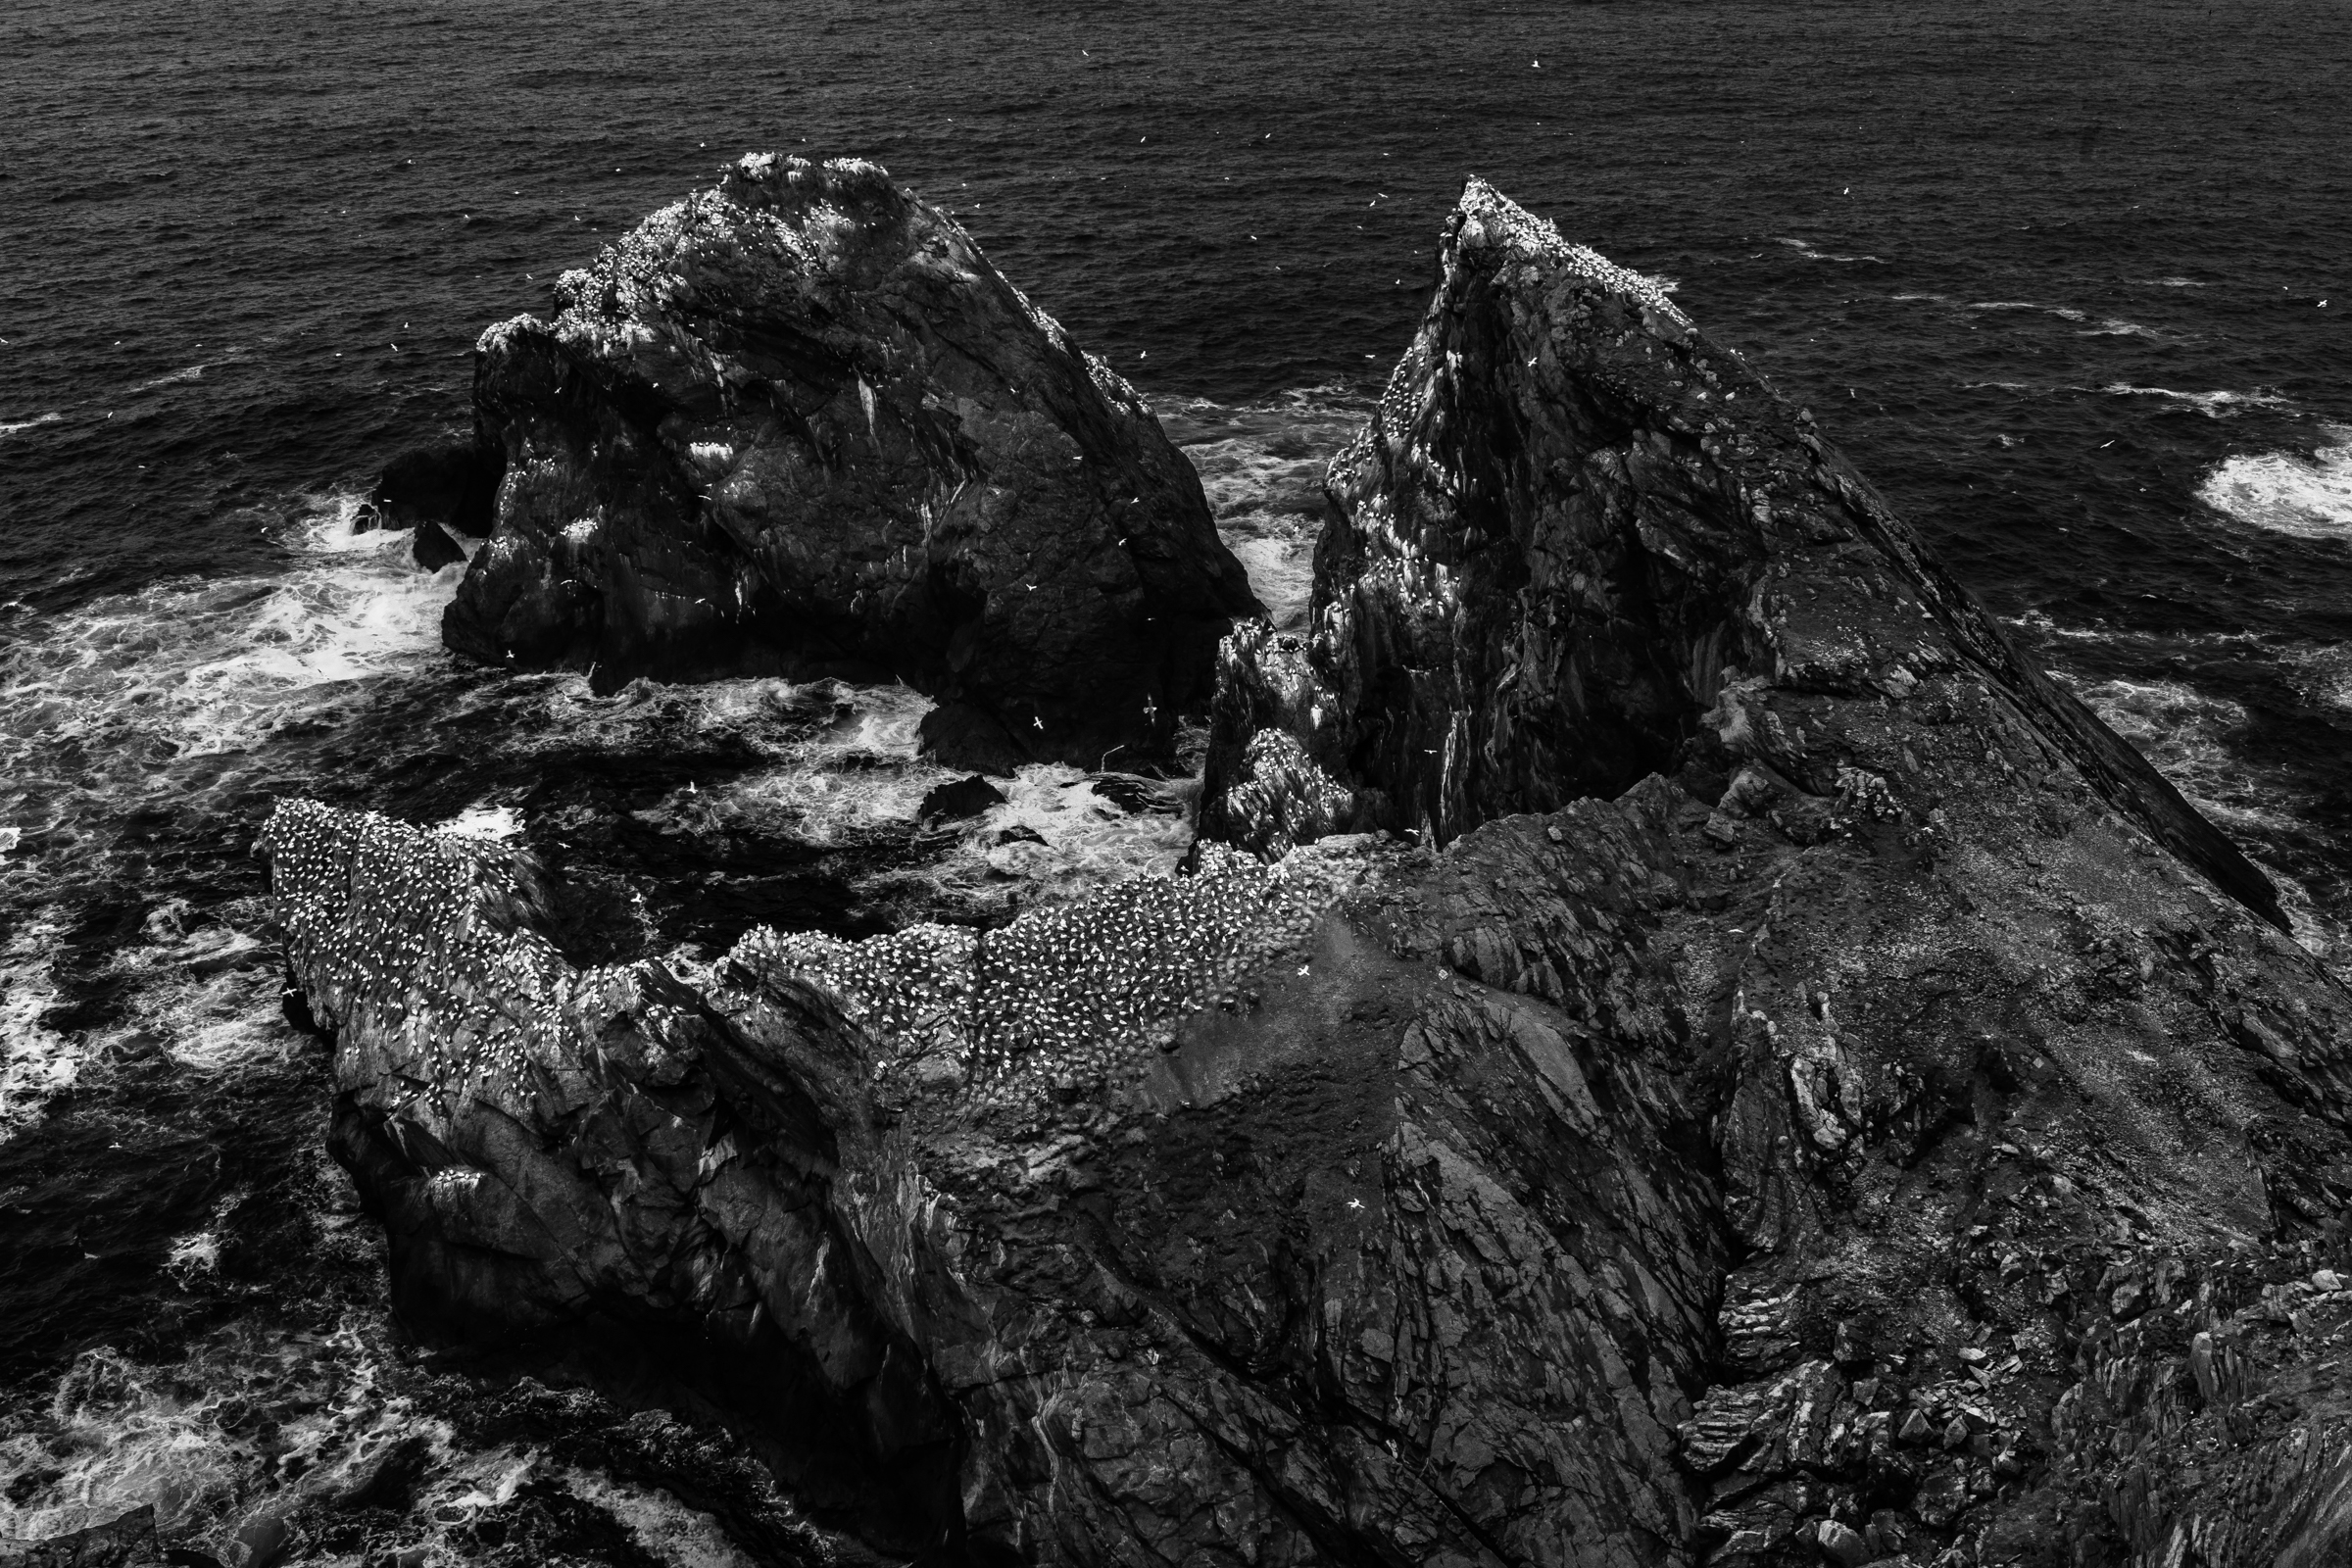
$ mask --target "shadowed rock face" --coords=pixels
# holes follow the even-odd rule
[[[1368,430],[1330,468],[1335,514],[1319,546],[1308,638],[1244,632],[1225,651],[1201,822],[1203,835],[1273,853],[1334,828],[1431,829],[1442,843],[1492,817],[1620,792],[1649,772],[1689,775],[1715,793],[1744,766],[1811,799],[1835,798],[1858,770],[1930,796],[1972,786],[1986,758],[1951,750],[1947,693],[1988,698],[2022,742],[2090,787],[2232,896],[2283,929],[2276,890],[2140,757],[2027,660],[1857,474],[1738,357],[1705,339],[1655,285],[1560,237],[1482,182],[1472,181],[1444,238],[1439,290]]]
[[[1002,278],[951,218],[897,189],[875,165],[750,156],[711,189],[655,215],[585,270],[564,274],[554,321],[520,318],[485,332],[478,349],[474,402],[482,442],[504,456],[495,536],[473,562],[443,625],[449,647],[483,662],[584,668],[602,690],[642,674],[677,680],[753,672],[903,679],[940,700],[924,738],[944,759],[1002,772],[1026,760],[1141,760],[1167,754],[1177,713],[1208,695],[1214,645],[1235,617],[1257,610],[1242,567],[1218,540],[1197,476],[1130,388]]]
[[[400,1309],[430,1336],[497,1348],[561,1347],[606,1384],[726,1419],[812,1505],[885,1547],[949,1561],[1606,1565],[2320,1565],[2352,1549],[2346,1201],[2352,1195],[2352,998],[2309,956],[2215,884],[2228,870],[2177,800],[1993,642],[1962,642],[1975,612],[1901,536],[1853,533],[1882,511],[1648,290],[1473,185],[1455,221],[1433,332],[1469,318],[1585,323],[1546,340],[1593,355],[1536,399],[1465,384],[1474,363],[1510,387],[1518,370],[1463,354],[1430,439],[1357,453],[1350,530],[1326,541],[1313,643],[1237,634],[1221,695],[1220,824],[1288,854],[1272,865],[1207,841],[1190,876],[1129,882],[985,933],[925,925],[861,943],[755,931],[710,969],[575,968],[557,949],[569,895],[508,853],[295,802],[264,833],[295,979],[335,1037],[336,1149],[386,1224]],[[1483,489],[1448,453],[1531,449],[1537,416],[1607,403],[1628,427],[1788,466],[1739,509],[1689,477],[1612,494],[1637,521],[1592,548],[1557,615],[1494,542],[1541,536],[1511,504],[1456,557],[1410,556],[1387,519]],[[1425,680],[1457,682],[1452,752],[1405,748]],[[1516,707],[1490,648],[1551,670],[1564,708]],[[1687,431],[1637,397],[1648,385],[1726,405]],[[1408,808],[1427,841],[1331,831]],[[1713,371],[1642,381],[1677,354]],[[1573,784],[1523,761],[1534,735]],[[1464,663],[1389,662],[1409,647]]]

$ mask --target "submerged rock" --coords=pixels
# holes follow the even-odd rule
[[[427,571],[437,571],[446,566],[464,562],[466,558],[463,548],[438,524],[428,520],[416,523],[412,548],[413,559],[419,567]]]
[[[937,822],[966,819],[980,814],[994,806],[1005,804],[1007,797],[978,773],[968,777],[936,786],[925,794],[917,812],[918,820],[927,825]]]
[[[1311,642],[1246,630],[1227,651],[1214,826],[1285,856],[1273,864],[1205,841],[1191,875],[1127,882],[989,931],[927,925],[861,942],[754,931],[710,970],[572,966],[550,941],[567,895],[513,852],[298,802],[263,834],[296,980],[335,1038],[335,1149],[387,1227],[398,1305],[426,1336],[482,1348],[558,1346],[606,1385],[723,1416],[808,1500],[885,1549],[951,1561],[1750,1565],[2333,1561],[2345,1551],[2345,1204],[2352,1192],[2352,995],[2228,887],[2234,851],[2001,644],[1840,465],[1656,293],[1473,184],[1451,228],[1424,340],[1459,363],[1407,362],[1372,438],[1341,466],[1350,523],[1324,542]],[[1366,820],[1430,827],[1419,843],[1338,831]]]
[[[586,270],[563,275],[556,319],[516,318],[483,334],[476,365],[476,420],[506,465],[495,537],[472,563],[443,624],[450,648],[481,661],[585,669],[602,691],[643,674],[677,680],[748,673],[902,679],[938,699],[923,739],[944,760],[996,772],[1045,759],[1088,765],[1167,754],[1178,714],[1207,698],[1216,643],[1236,617],[1257,611],[1243,568],[1217,538],[1199,479],[1134,391],[1001,276],[953,219],[896,187],[876,165],[752,156],[710,189],[655,215]]]

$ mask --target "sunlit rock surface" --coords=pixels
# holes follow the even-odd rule
[[[753,155],[715,186],[662,211],[557,287],[560,315],[495,325],[479,343],[474,399],[481,443],[504,465],[493,538],[473,560],[443,626],[449,647],[482,662],[584,669],[603,691],[640,675],[678,680],[750,673],[904,680],[938,699],[924,738],[948,761],[1004,772],[1027,760],[1130,765],[1167,755],[1178,714],[1207,696],[1214,645],[1235,617],[1257,610],[1242,566],[1216,536],[1199,479],[1131,388],[996,271],[961,226],[868,164]]]
[[[727,1420],[811,1508],[884,1549],[965,1561],[1646,1565],[2329,1563],[2346,1552],[2352,1078],[2345,991],[2271,923],[2266,885],[2137,759],[2020,662],[1834,455],[1655,292],[1473,184],[1451,228],[1429,322],[1373,432],[1338,466],[1348,521],[1326,540],[1307,641],[1246,628],[1226,649],[1206,826],[1280,859],[1203,842],[1190,876],[1121,884],[985,932],[923,925],[862,943],[754,931],[714,965],[580,967],[565,956],[568,893],[513,852],[293,802],[264,834],[296,982],[335,1040],[336,1149],[386,1224],[402,1314],[441,1342],[562,1348],[604,1384]]]

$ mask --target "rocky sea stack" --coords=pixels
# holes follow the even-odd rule
[[[1474,182],[1446,232],[1437,296],[1370,431],[1338,460],[1307,638],[1242,629],[1223,651],[1201,842],[1189,874],[1125,882],[985,932],[924,925],[858,943],[756,930],[710,968],[576,964],[564,951],[565,892],[514,853],[300,802],[282,806],[264,836],[297,984],[335,1042],[335,1149],[387,1227],[398,1305],[427,1338],[566,1368],[729,1424],[816,1510],[884,1549],[941,1562],[1563,1565],[2320,1565],[2352,1547],[2352,1424],[2337,1364],[2352,1334],[2342,1217],[2352,1193],[2352,995],[2281,931],[2269,883],[2132,751],[2024,660],[1812,427],[1664,296]]]
[[[1207,698],[1217,638],[1256,607],[1241,565],[1217,538],[1198,477],[1131,389],[994,270],[962,227],[866,163],[751,156],[716,186],[662,211],[557,287],[560,314],[495,325],[479,342],[474,398],[480,445],[504,470],[494,528],[444,618],[447,645],[481,662],[584,669],[602,691],[643,674],[666,680],[757,673],[904,680],[939,700],[923,738],[946,760],[1002,772],[1030,760],[1129,765],[1167,757],[1178,713]]]

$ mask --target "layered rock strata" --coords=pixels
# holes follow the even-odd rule
[[[663,210],[557,286],[560,314],[493,326],[478,345],[473,401],[482,441],[504,463],[494,537],[472,562],[443,625],[449,647],[481,662],[579,668],[608,691],[640,674],[673,680],[749,673],[904,680],[938,699],[924,740],[948,760],[1001,772],[1031,759],[1128,765],[1167,755],[1178,714],[1206,699],[1217,638],[1256,607],[1242,567],[1217,538],[1199,479],[1131,388],[998,273],[963,228],[864,162],[745,157],[715,187]]]
[[[1333,514],[1318,545],[1309,635],[1298,639],[1251,628],[1225,647],[1202,816],[1202,834],[1272,854],[1336,827],[1430,830],[1441,843],[1491,817],[1621,791],[1649,772],[1721,774],[1753,767],[1817,801],[1851,788],[1844,775],[1916,776],[1949,731],[1938,689],[1983,694],[2026,745],[2049,753],[2180,858],[2275,924],[2284,925],[2275,889],[2141,758],[2026,658],[1842,457],[1738,357],[1702,336],[1657,285],[1561,238],[1482,181],[1471,181],[1444,238],[1437,294],[1366,430],[1330,466]]]
[[[1372,437],[1341,466],[1350,521],[1325,540],[1310,640],[1245,631],[1229,647],[1209,825],[1283,857],[1274,865],[1205,841],[1190,876],[1127,883],[982,934],[925,926],[861,943],[757,931],[710,970],[566,960],[564,891],[509,853],[300,803],[264,834],[297,982],[335,1035],[336,1148],[388,1226],[399,1304],[427,1334],[488,1346],[563,1344],[610,1383],[725,1418],[801,1493],[885,1548],[964,1561],[1624,1565],[2315,1563],[2350,1550],[2341,1363],[2352,1337],[2343,1218],[2352,1188],[2352,996],[2268,919],[2264,885],[2132,754],[2013,656],[1837,458],[1659,295],[1473,185],[1447,237],[1444,288]],[[1428,827],[1405,838],[1337,832],[1366,821]]]

